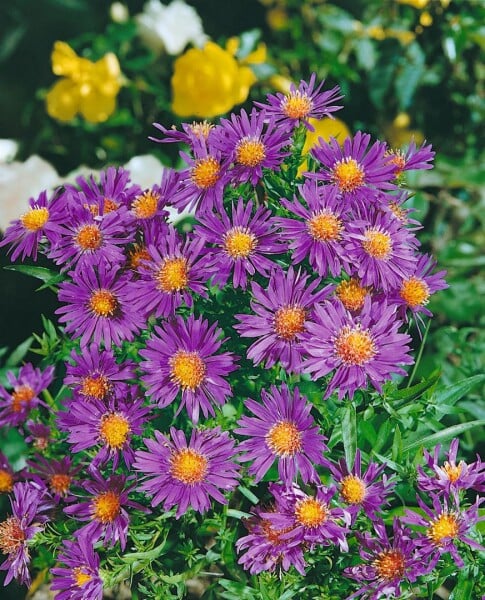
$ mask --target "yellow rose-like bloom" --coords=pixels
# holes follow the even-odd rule
[[[116,108],[116,98],[121,86],[121,73],[118,59],[113,53],[109,53],[99,60],[94,62],[78,56],[70,46],[64,42],[56,41],[51,57],[53,73],[64,77],[52,87],[47,94],[46,101],[47,112],[52,117],[61,121],[71,121],[78,112],[88,121],[94,123],[106,121]]]
[[[413,7],[417,9],[423,9],[429,4],[430,0],[396,0],[399,2],[397,3],[408,5]]]
[[[232,54],[209,40],[205,45],[203,49],[195,48],[190,49],[176,60],[174,64],[174,72],[171,80],[172,88],[172,109],[175,114],[182,117],[193,116],[207,118],[223,114],[247,99],[250,88],[256,81],[256,77],[250,67],[239,64]]]
[[[342,121],[336,118],[330,118],[326,117],[320,120],[311,118],[309,120],[310,124],[314,127],[315,131],[307,131],[305,141],[302,150],[302,157],[308,154],[312,148],[318,145],[318,139],[322,137],[325,141],[329,141],[331,137],[334,137],[341,145],[345,139],[351,135],[347,125]],[[308,164],[306,159],[300,166],[298,170],[298,176],[301,176],[302,173],[308,170]]]

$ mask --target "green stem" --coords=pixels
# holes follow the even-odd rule
[[[428,334],[431,322],[431,320],[428,320],[421,344],[416,361],[415,363],[406,387],[408,388],[411,386],[422,356],[425,344]]]

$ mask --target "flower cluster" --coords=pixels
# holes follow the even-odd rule
[[[334,137],[313,147],[306,172],[296,175],[303,159],[295,140],[302,140],[314,119],[331,118],[339,108],[340,89],[326,90],[312,78],[218,123],[184,123],[180,132],[157,124],[161,143],[183,142],[181,171],[166,169],[158,183],[146,189],[131,182],[128,170],[109,166],[98,178],[79,176],[75,182],[31,199],[29,209],[8,228],[0,245],[8,245],[12,258],[36,260],[41,252],[58,270],[46,283],[57,289],[59,334],[63,341],[40,368],[27,364],[8,376],[8,387],[0,387],[0,426],[16,427],[30,446],[26,470],[16,474],[3,454],[0,458],[0,491],[12,494],[13,515],[0,525],[0,548],[9,555],[1,568],[24,583],[28,581],[28,549],[46,521],[44,503],[70,534],[57,539],[57,561],[51,572],[58,599],[102,598],[101,555],[137,548],[161,534],[166,518],[182,519],[226,503],[241,483],[260,486],[269,481],[270,500],[255,507],[245,523],[250,532],[236,543],[240,564],[252,573],[294,568],[304,574],[309,554],[334,550],[347,555],[352,535],[360,542],[363,565],[349,567],[345,574],[363,584],[358,593],[398,594],[403,581],[411,582],[430,571],[446,551],[462,564],[455,541],[479,548],[468,532],[478,520],[479,499],[471,507],[461,504],[460,491],[485,489],[483,463],[456,463],[457,442],[453,442],[444,466],[437,466],[439,448],[425,457],[428,471],[418,470],[419,488],[432,496],[432,508],[417,500],[422,511],[394,521],[392,536],[383,521],[397,481],[385,473],[386,465],[344,441],[346,459],[334,460],[334,434],[322,430],[324,404],[352,406],[358,391],[364,402],[374,399],[412,364],[410,326],[432,315],[426,306],[431,295],[446,286],[443,272],[433,274],[434,259],[420,252],[416,232],[419,226],[405,206],[409,194],[402,184],[404,170],[429,168],[434,154],[427,144],[400,154],[361,131],[339,143]],[[169,219],[169,210],[190,212],[194,227],[180,226]],[[426,528],[426,534],[415,536],[405,524]],[[139,557],[153,557],[153,545]]]

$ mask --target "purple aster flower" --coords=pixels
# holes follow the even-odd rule
[[[305,575],[305,563],[302,546],[286,540],[283,536],[289,532],[290,528],[277,529],[271,521],[263,516],[268,514],[268,509],[254,507],[250,518],[244,520],[244,524],[249,531],[248,535],[240,538],[236,543],[238,554],[245,550],[237,562],[254,575],[264,571],[271,572],[278,570],[288,571],[293,565],[301,575]]]
[[[137,386],[126,386],[126,391],[116,397],[112,397],[103,402],[95,399],[88,401],[79,399],[71,403],[67,412],[58,412],[57,419],[59,429],[68,433],[68,442],[72,445],[71,451],[75,453],[98,447],[97,452],[91,460],[91,465],[96,468],[107,463],[109,459],[113,461],[113,470],[117,469],[120,454],[129,469],[134,457],[131,441],[133,435],[141,435],[151,409],[150,405],[144,406],[144,398],[139,396]]]
[[[98,347],[102,342],[107,349],[113,344],[120,346],[123,340],[131,341],[136,333],[145,326],[145,321],[137,308],[131,305],[130,299],[138,285],[131,280],[131,275],[127,273],[121,273],[119,268],[102,264],[84,269],[78,272],[71,272],[72,282],[61,282],[58,296],[60,301],[67,304],[57,309],[56,313],[61,315],[59,321],[66,324],[65,331],[76,337],[80,337],[82,349],[86,348],[92,339]]]
[[[433,168],[432,162],[435,155],[431,144],[426,145],[426,141],[425,140],[419,149],[413,139],[405,152],[398,150],[388,150],[387,153],[388,163],[395,165],[398,168],[395,174],[397,178],[402,172],[409,170],[425,170]]]
[[[102,217],[94,217],[91,211],[81,205],[70,211],[70,216],[65,222],[60,236],[48,255],[57,265],[61,265],[61,270],[72,268],[82,269],[89,268],[91,263],[104,261],[113,264],[123,264],[125,259],[122,246],[128,244],[133,238],[133,232],[129,232],[117,212],[111,212]]]
[[[221,208],[224,187],[228,180],[227,169],[227,158],[223,160],[220,151],[216,149],[210,141],[203,138],[194,138],[192,146],[193,158],[184,152],[180,153],[185,162],[189,165],[187,169],[181,171],[178,184],[171,198],[171,204],[180,211],[184,209],[193,210],[197,213],[203,213],[214,208]]]
[[[34,460],[27,461],[33,480],[37,483],[46,487],[56,503],[59,503],[61,499],[66,500],[71,499],[70,490],[75,477],[81,469],[81,467],[73,466],[71,456],[65,456],[59,460],[53,459],[48,459],[40,455],[36,455]]]
[[[0,493],[10,493],[12,492],[16,477],[13,469],[4,453],[0,451]]]
[[[338,195],[338,191],[335,187],[318,185],[316,181],[307,180],[298,188],[301,197],[309,207],[304,206],[296,196],[292,202],[282,197],[281,204],[299,219],[277,217],[275,220],[282,229],[281,237],[290,242],[289,247],[292,251],[292,263],[297,264],[307,259],[320,276],[325,276],[329,273],[337,277],[347,262],[342,235],[345,225],[346,212]]]
[[[245,206],[241,196],[236,207],[232,203],[232,217],[228,216],[224,209],[217,213],[206,213],[199,217],[199,224],[195,230],[195,235],[203,237],[208,242],[216,246],[213,251],[204,261],[207,269],[215,271],[214,283],[222,286],[226,284],[232,270],[233,273],[233,286],[245,289],[247,284],[247,274],[252,275],[257,272],[267,278],[270,270],[276,264],[264,255],[282,253],[286,251],[286,245],[279,243],[275,223],[271,216],[271,211],[262,206],[258,207],[251,218],[253,204],[251,200]]]
[[[412,275],[405,278],[401,283],[399,288],[387,295],[390,304],[396,304],[402,308],[398,312],[401,318],[406,319],[407,313],[406,309],[410,310],[417,320],[422,322],[421,313],[431,318],[432,314],[426,307],[432,294],[439,290],[446,289],[448,286],[444,279],[447,271],[441,271],[433,274],[432,272],[436,265],[436,261],[429,255],[424,254],[419,257]]]
[[[144,191],[133,198],[130,207],[130,211],[137,224],[142,224],[155,221],[157,225],[165,222],[166,218],[169,214],[164,208],[169,202],[172,194],[178,182],[179,175],[174,169],[164,168],[160,185],[155,185],[151,188]]]
[[[45,492],[34,484],[30,482],[18,482],[13,486],[13,495],[10,500],[11,504],[12,514],[0,523],[0,552],[8,555],[6,559],[0,566],[0,570],[6,570],[7,574],[4,582],[5,586],[9,584],[13,578],[17,579],[21,584],[30,585],[30,575],[28,569],[30,559],[28,545],[33,536],[43,529],[43,524],[48,520],[44,512],[51,507],[45,496]]]
[[[424,457],[426,462],[426,466],[432,471],[431,475],[426,474],[421,466],[417,467],[418,475],[417,480],[419,489],[425,492],[432,492],[448,496],[453,495],[457,500],[459,490],[467,490],[472,489],[481,492],[485,492],[485,463],[482,462],[479,455],[477,455],[477,460],[469,465],[462,460],[457,463],[457,456],[459,441],[456,437],[452,441],[448,450],[445,455],[446,459],[441,466],[439,460],[441,445],[436,445],[432,454],[424,449]]]
[[[27,363],[21,367],[17,375],[10,371],[6,374],[9,386],[13,390],[9,391],[0,385],[0,427],[5,426],[18,426],[24,423],[30,411],[40,405],[46,406],[45,402],[39,398],[40,393],[48,387],[53,380],[54,372],[54,367],[50,366],[43,370],[36,368],[31,364]]]
[[[324,299],[329,292],[328,287],[316,292],[321,280],[317,279],[306,286],[309,275],[299,271],[295,272],[291,266],[286,273],[281,267],[276,267],[271,275],[267,288],[263,289],[258,283],[252,282],[252,291],[254,298],[251,302],[251,307],[255,314],[239,314],[234,316],[241,322],[234,327],[242,337],[255,337],[259,339],[249,347],[247,355],[256,365],[265,360],[265,368],[271,368],[278,360],[288,372],[300,372],[303,349],[302,343],[303,335],[312,319],[313,309],[316,303]]]
[[[368,149],[371,136],[358,131],[353,138],[347,137],[342,146],[332,137],[328,143],[319,138],[319,145],[311,149],[311,155],[321,164],[316,173],[305,173],[308,177],[328,182],[336,186],[347,201],[353,201],[357,198],[368,203],[373,197],[372,192],[377,189],[390,190],[396,187],[394,182],[397,167],[389,162],[386,143],[377,141]]]
[[[130,172],[121,167],[109,167],[99,174],[99,182],[96,181],[92,174],[88,179],[82,176],[76,177],[76,182],[80,189],[84,197],[84,201],[95,216],[100,215],[106,215],[111,212],[121,210],[121,213],[125,214],[125,209],[129,207],[134,198],[141,193],[141,188],[137,185],[130,185]],[[75,186],[67,185],[66,190],[74,193],[74,195],[79,192]]]
[[[384,381],[390,380],[393,373],[403,375],[407,373],[398,365],[413,364],[413,359],[408,353],[411,336],[397,332],[402,322],[396,319],[395,307],[388,306],[383,302],[373,301],[367,296],[361,313],[356,316],[345,310],[341,304],[328,302],[324,305],[316,305],[314,321],[309,323],[303,340],[305,352],[309,355],[303,365],[304,372],[311,373],[314,380],[324,376],[335,370],[324,397],[326,398],[337,388],[339,400],[348,394],[351,399],[358,388],[365,389],[369,381],[380,392]]]
[[[101,351],[97,345],[92,344],[83,349],[83,354],[78,354],[74,349],[70,357],[73,363],[66,363],[66,376],[63,383],[72,389],[75,395],[87,400],[96,400],[105,401],[110,397],[125,388],[126,384],[135,377],[134,369],[135,365],[131,360],[119,363],[115,359],[113,351],[109,348]]]
[[[349,533],[348,527],[351,521],[351,516],[347,511],[339,507],[332,507],[331,502],[336,492],[336,488],[332,486],[328,488],[321,486],[317,486],[315,494],[311,495],[304,493],[295,483],[290,487],[273,483],[269,487],[276,501],[276,511],[261,514],[270,521],[275,529],[280,530],[287,529],[286,533],[282,534],[282,538],[298,545],[303,544],[311,549],[318,545],[338,544],[341,550],[347,552],[348,546],[346,537]]]
[[[184,303],[191,308],[193,301],[190,291],[205,297],[205,283],[210,276],[209,272],[201,267],[201,262],[204,252],[204,239],[183,239],[170,224],[166,237],[161,239],[159,246],[149,245],[148,250],[150,260],[141,262],[139,272],[140,278],[132,289],[130,296],[131,301],[147,315],[153,314],[157,317],[167,317],[174,314],[175,310]]]
[[[69,540],[63,540],[63,547],[57,557],[57,562],[65,566],[57,566],[51,569],[52,578],[51,589],[58,592],[55,596],[55,600],[103,600],[103,582],[99,574],[100,560],[98,554],[94,551],[92,540],[86,535],[81,535],[73,541]]]
[[[4,237],[0,242],[0,246],[11,245],[7,252],[11,254],[11,260],[15,261],[20,255],[22,261],[27,257],[31,257],[36,262],[40,242],[45,240],[51,245],[55,245],[62,230],[61,225],[65,217],[64,212],[64,199],[55,192],[49,200],[44,190],[37,199],[29,198],[29,209],[16,220],[6,229]]]
[[[267,116],[272,117],[279,123],[289,123],[293,127],[302,122],[308,130],[314,131],[314,127],[309,122],[309,118],[321,119],[325,116],[333,116],[330,114],[343,108],[333,103],[341,99],[340,89],[338,86],[323,92],[321,90],[325,82],[323,81],[315,88],[316,74],[313,72],[308,83],[302,80],[297,89],[295,84],[291,84],[289,93],[285,94],[280,93],[267,95],[268,104],[255,102],[255,105],[266,110]]]
[[[484,552],[485,548],[476,542],[467,535],[474,526],[480,521],[485,520],[485,515],[479,516],[478,510],[480,505],[485,499],[477,497],[475,503],[467,509],[460,510],[459,504],[450,503],[446,497],[440,497],[430,492],[429,496],[432,502],[433,508],[428,507],[418,496],[417,503],[421,510],[420,514],[408,509],[402,520],[406,523],[425,528],[425,532],[420,532],[415,544],[420,548],[420,552],[423,563],[427,565],[426,573],[431,572],[435,567],[440,557],[446,553],[450,553],[458,567],[463,568],[464,562],[458,552],[456,545],[457,540],[475,549]]]
[[[416,268],[417,259],[415,252],[416,239],[410,230],[406,229],[391,211],[384,212],[371,209],[366,211],[364,218],[348,222],[345,234],[345,249],[349,263],[353,265],[355,273],[359,278],[364,286],[370,286],[388,292],[400,287],[402,281],[412,274]]]
[[[355,534],[360,545],[360,556],[366,562],[344,569],[344,575],[356,581],[363,586],[350,596],[348,600],[363,595],[372,600],[384,598],[401,596],[401,583],[407,582],[412,584],[423,571],[423,562],[414,540],[412,539],[410,530],[404,527],[399,519],[395,518],[393,522],[393,536],[390,540],[383,521],[374,522],[375,537],[368,532]]]
[[[35,422],[29,419],[26,424],[27,429],[30,433],[25,438],[25,443],[32,443],[33,447],[38,450],[43,451],[48,447],[51,440],[51,431],[50,427],[42,423]]]
[[[296,387],[292,393],[287,385],[283,384],[280,391],[273,385],[268,393],[264,388],[261,393],[262,405],[249,399],[244,404],[256,417],[243,416],[238,422],[239,428],[235,429],[235,433],[248,437],[238,446],[238,450],[246,453],[239,459],[244,462],[253,461],[248,471],[255,476],[255,482],[260,481],[274,462],[278,461],[279,478],[288,485],[295,479],[299,471],[305,483],[311,482],[316,483],[320,480],[313,465],[324,464],[322,453],[328,449],[324,443],[325,437],[319,433],[319,429],[310,413],[312,406]]]
[[[202,431],[193,429],[188,444],[184,432],[171,427],[169,439],[158,431],[154,431],[155,439],[144,439],[148,451],[137,450],[134,468],[142,473],[142,482],[138,489],[152,496],[152,507],[163,502],[163,508],[167,511],[177,505],[176,519],[186,513],[189,506],[201,513],[207,511],[211,504],[211,497],[219,503],[226,504],[227,500],[221,492],[231,490],[237,485],[238,469],[233,461],[234,449],[234,442],[226,432],[222,432],[219,427]]]
[[[336,464],[324,458],[323,464],[330,470],[334,479],[338,485],[340,496],[346,504],[346,509],[354,522],[361,508],[369,518],[376,521],[378,512],[389,502],[387,498],[396,483],[389,481],[383,472],[386,465],[370,462],[366,471],[362,474],[361,454],[360,449],[356,450],[354,466],[351,469],[343,458]],[[377,480],[382,475],[382,479]]]
[[[274,118],[267,119],[265,111],[252,110],[249,116],[243,108],[240,115],[231,114],[231,119],[222,119],[214,139],[214,147],[218,148],[224,156],[229,156],[233,165],[230,171],[231,181],[238,184],[250,181],[252,185],[256,185],[263,175],[263,168],[278,170],[284,159],[291,152],[283,152],[282,149],[290,144],[291,136],[290,129],[276,124]]]
[[[169,129],[158,123],[153,123],[153,126],[163,134],[163,138],[156,138],[152,136],[148,136],[150,140],[159,143],[184,143],[189,145],[193,145],[194,141],[198,139],[209,141],[220,126],[218,126],[205,120],[200,122],[194,121],[191,123],[182,123],[181,126],[184,131],[178,131],[174,125]]]
[[[125,549],[129,524],[129,516],[126,508],[130,507],[136,509],[147,512],[145,508],[139,504],[128,499],[129,494],[136,484],[133,482],[127,485],[129,479],[124,475],[113,474],[105,480],[97,469],[93,468],[89,470],[93,480],[84,479],[81,483],[83,490],[90,495],[88,499],[64,508],[64,512],[76,519],[82,521],[88,521],[88,523],[75,532],[76,538],[84,535],[93,542],[103,539],[104,546],[113,545],[120,540],[121,551]]]
[[[217,327],[217,322],[211,325],[201,317],[196,319],[192,314],[185,321],[182,316],[177,316],[172,320],[155,327],[155,333],[148,339],[146,349],[140,350],[140,354],[145,360],[141,362],[142,380],[147,388],[147,394],[157,402],[161,409],[174,402],[180,391],[181,399],[179,412],[184,405],[192,421],[197,424],[200,409],[204,416],[215,414],[212,404],[223,405],[228,397],[232,396],[232,390],[225,377],[237,368],[235,362],[237,358],[230,352],[218,353],[223,341],[221,337],[224,331]]]

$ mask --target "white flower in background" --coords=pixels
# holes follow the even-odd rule
[[[139,185],[143,188],[150,188],[156,184],[160,184],[164,168],[162,163],[154,156],[149,154],[132,157],[124,166],[124,168],[130,171],[131,181]]]
[[[179,55],[189,42],[201,48],[208,39],[204,33],[201,20],[195,9],[187,4],[182,0],[173,0],[167,7],[158,0],[150,0],[145,4],[143,12],[135,17],[138,25],[139,34],[147,46],[155,52],[160,52],[164,50],[171,55]]]
[[[58,185],[61,181],[55,169],[46,161],[34,154],[25,162],[0,163],[0,230],[5,230],[12,220],[18,219],[28,207],[28,202],[31,197],[36,197],[44,190],[49,190]]]
[[[114,2],[110,7],[110,16],[112,20],[116,23],[124,23],[128,21],[129,17],[129,12],[127,7],[123,3],[119,2]]]
[[[0,164],[13,160],[17,152],[18,148],[18,143],[11,139],[0,139]]]

